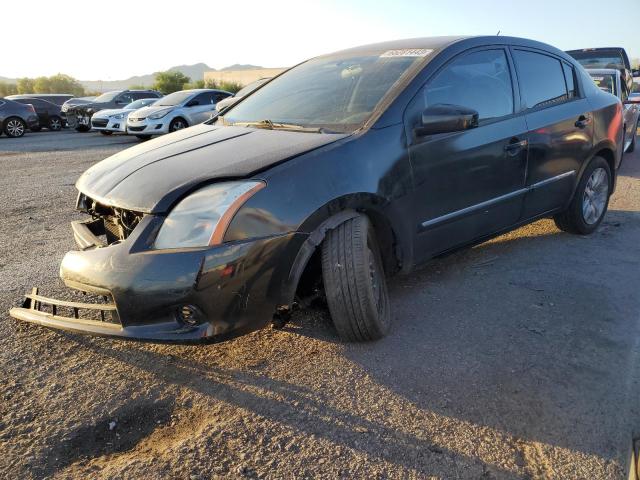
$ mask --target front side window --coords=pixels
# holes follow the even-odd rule
[[[264,122],[272,126],[277,123],[308,128],[345,132],[356,130],[370,118],[382,100],[404,74],[409,75],[413,67],[419,65],[431,51],[426,49],[406,49],[399,50],[347,53],[314,58],[285,72],[227,111],[223,118],[224,124],[251,124]]]
[[[537,108],[563,102],[568,99],[568,95],[563,68],[559,60],[551,56],[524,50],[514,50],[514,56],[518,71],[522,97],[527,108]]]
[[[435,77],[424,89],[424,99],[425,107],[442,104],[458,105],[476,110],[479,114],[479,119],[483,120],[500,117],[512,114],[514,110],[513,91],[508,62],[504,49],[478,51],[465,55],[454,60],[438,73]]]

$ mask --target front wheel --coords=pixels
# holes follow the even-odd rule
[[[388,332],[390,325],[390,309],[385,276],[380,253],[372,226],[368,218],[363,215],[350,219],[328,232],[322,245],[322,272],[326,297],[333,322],[341,338],[348,341],[368,341],[382,338]]]
[[[188,127],[188,126],[185,120],[179,117],[173,119],[170,124],[169,127],[169,132],[171,133]]]
[[[607,210],[611,185],[611,171],[607,162],[601,157],[594,157],[584,171],[573,198],[565,211],[555,216],[554,220],[557,227],[566,232],[585,235],[592,233],[598,228]]]
[[[5,134],[9,137],[14,138],[22,137],[26,130],[26,123],[21,118],[15,117],[10,117],[5,123],[4,130]]]

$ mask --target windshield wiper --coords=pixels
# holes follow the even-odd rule
[[[336,133],[325,128],[319,127],[305,127],[297,124],[279,123],[274,122],[266,118],[265,120],[249,122],[238,122],[230,123],[227,125],[236,126],[254,127],[275,130],[282,130],[306,132],[319,133]]]

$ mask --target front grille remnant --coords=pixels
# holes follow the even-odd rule
[[[129,210],[103,205],[81,193],[78,198],[77,208],[90,214],[95,219],[102,220],[107,244],[112,244],[126,239],[136,227],[142,218],[144,214]]]
[[[22,307],[40,312],[45,312],[55,317],[70,319],[96,321],[108,324],[115,324],[120,325],[120,321],[118,316],[116,307],[111,296],[100,296],[89,294],[82,292],[85,296],[89,296],[95,302],[89,303],[55,299],[40,296],[37,288],[33,288],[31,293],[25,295],[25,300]]]

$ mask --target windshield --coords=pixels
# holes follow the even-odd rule
[[[596,85],[602,90],[608,93],[616,95],[615,76],[608,74],[591,74],[592,77]]]
[[[189,98],[194,95],[194,91],[179,91],[168,95],[158,100],[153,106],[176,106],[181,104]]]
[[[257,88],[268,80],[270,80],[267,78],[265,79],[261,79],[253,82],[247,85],[238,91],[235,95],[237,97],[241,97],[246,95]]]
[[[157,101],[159,99],[153,98],[149,98],[145,99],[142,99],[134,101],[129,104],[125,107],[125,109],[130,110],[134,110],[142,108],[142,107],[150,105]]]
[[[333,131],[346,132],[356,130],[370,117],[378,104],[394,85],[410,68],[423,60],[430,50],[414,49],[361,54],[346,54],[312,59],[282,74],[233,107],[222,117],[225,124],[238,124],[270,121],[268,125],[272,128],[278,124],[284,124],[312,128],[322,128]]]
[[[120,92],[118,91],[114,91],[112,92],[108,92],[101,95],[95,98],[95,103],[107,103],[112,101]]]
[[[583,67],[593,69],[602,68],[625,69],[622,57],[616,54],[601,54],[585,52],[581,53],[572,53],[571,56],[577,60]]]

